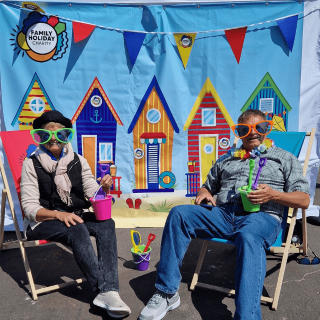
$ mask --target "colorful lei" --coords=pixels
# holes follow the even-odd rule
[[[252,151],[248,151],[244,149],[239,149],[231,148],[228,153],[230,153],[232,156],[237,157],[241,159],[248,159],[249,157],[254,158],[258,157],[268,149],[275,145],[273,140],[266,138],[265,141],[253,150]]]

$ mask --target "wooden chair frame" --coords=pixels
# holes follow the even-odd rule
[[[27,276],[28,281],[30,285],[30,292],[34,301],[38,300],[38,295],[44,293],[54,291],[67,286],[73,285],[77,285],[82,283],[87,280],[84,278],[80,278],[75,280],[71,280],[64,283],[54,285],[37,289],[36,289],[32,274],[27,257],[26,247],[35,247],[46,244],[54,244],[54,242],[49,242],[45,240],[41,240],[29,241],[22,238],[16,215],[12,198],[7,178],[3,164],[3,163],[0,157],[0,170],[3,181],[4,187],[2,190],[1,211],[0,232],[0,250],[5,250],[9,249],[20,248],[21,253],[24,266]],[[8,202],[12,217],[17,238],[17,240],[9,242],[3,242],[4,238],[4,223],[5,213],[6,199]]]
[[[277,309],[281,289],[289,253],[297,253],[307,255],[307,233],[306,210],[302,208],[302,218],[303,240],[302,245],[296,246],[291,244],[291,240],[293,235],[298,209],[289,208],[288,217],[289,228],[286,241],[281,247],[270,247],[270,253],[279,253],[283,254],[282,258],[277,282],[275,292],[273,298],[264,296],[261,297],[261,301],[270,303],[273,310]],[[210,240],[204,240],[190,287],[190,290],[194,291],[196,286],[222,292],[231,295],[235,295],[235,290],[203,283],[198,281],[201,269],[207,249],[208,244]],[[305,177],[307,170],[316,129],[314,127],[311,132],[307,132],[305,136],[310,136],[303,168],[303,176]],[[236,146],[238,139],[234,142],[233,146]]]

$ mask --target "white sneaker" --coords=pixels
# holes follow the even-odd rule
[[[122,318],[128,316],[131,312],[130,308],[124,303],[120,297],[118,292],[114,291],[111,291],[107,292],[101,293],[97,295],[93,302],[93,304],[104,309],[106,309],[110,317],[117,318]]]
[[[156,292],[149,301],[145,308],[142,311],[139,317],[139,320],[160,320],[164,318],[168,311],[174,310],[176,308],[180,305],[180,298],[178,293],[177,291],[174,295],[172,294],[166,294],[158,290]]]

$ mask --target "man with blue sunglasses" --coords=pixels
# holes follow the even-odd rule
[[[266,270],[266,255],[265,250],[273,244],[281,229],[281,222],[284,206],[307,209],[309,202],[309,188],[308,181],[304,178],[300,162],[290,153],[275,146],[267,136],[272,129],[272,121],[267,121],[264,113],[259,110],[247,110],[238,118],[238,124],[232,127],[234,133],[243,141],[240,149],[232,150],[219,158],[209,172],[206,181],[199,190],[195,200],[195,205],[183,205],[174,207],[169,214],[163,231],[161,247],[161,253],[157,271],[157,277],[155,286],[157,290],[139,316],[139,320],[161,320],[167,312],[176,308],[180,305],[180,298],[178,292],[181,279],[180,268],[185,253],[192,238],[220,238],[234,240],[237,252],[235,298],[236,309],[234,319],[256,320],[261,319],[261,313],[260,302]],[[249,158],[254,159],[257,169],[260,156],[266,158],[267,162],[262,169],[257,190],[250,192],[247,197],[252,204],[260,204],[260,211],[251,213],[244,210],[238,188],[248,185],[249,169]],[[213,206],[208,208],[199,204],[211,202]],[[217,193],[217,200],[213,198]]]

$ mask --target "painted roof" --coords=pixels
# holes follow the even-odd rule
[[[196,100],[186,121],[183,129],[184,129],[185,132],[190,126],[197,112],[198,108],[199,108],[206,93],[209,92],[211,93],[215,100],[225,119],[230,127],[235,124],[234,123],[226,108],[223,103],[214,87],[211,82],[209,78],[207,78]]]
[[[166,137],[165,133],[161,132],[147,132],[143,133],[140,137],[140,138],[145,139],[149,139],[162,138],[166,138]]]
[[[93,82],[89,88],[82,101],[71,120],[72,124],[74,124],[82,111],[88,100],[94,88],[98,88],[103,98],[111,112],[115,119],[118,124],[119,125],[123,125],[123,124],[114,108],[104,90],[99,81],[97,77],[96,76]]]
[[[128,129],[128,133],[131,133],[136,124],[150,94],[154,87],[156,89],[158,96],[162,104],[173,127],[175,132],[179,134],[179,129],[172,114],[168,105],[161,90],[157,81],[156,77],[154,76],[143,98],[142,99],[138,109]]]
[[[247,101],[244,105],[240,111],[242,112],[246,111],[261,89],[273,89],[286,109],[291,112],[291,107],[277,86],[269,73],[267,72]],[[264,84],[268,81],[270,84],[270,86],[264,88]]]
[[[56,110],[55,109],[48,95],[39,78],[37,74],[38,73],[35,73],[23,98],[20,105],[18,110],[11,124],[13,126],[14,126],[19,117],[25,103],[30,93],[33,88],[35,81],[37,81],[43,94],[44,95],[52,110]]]

